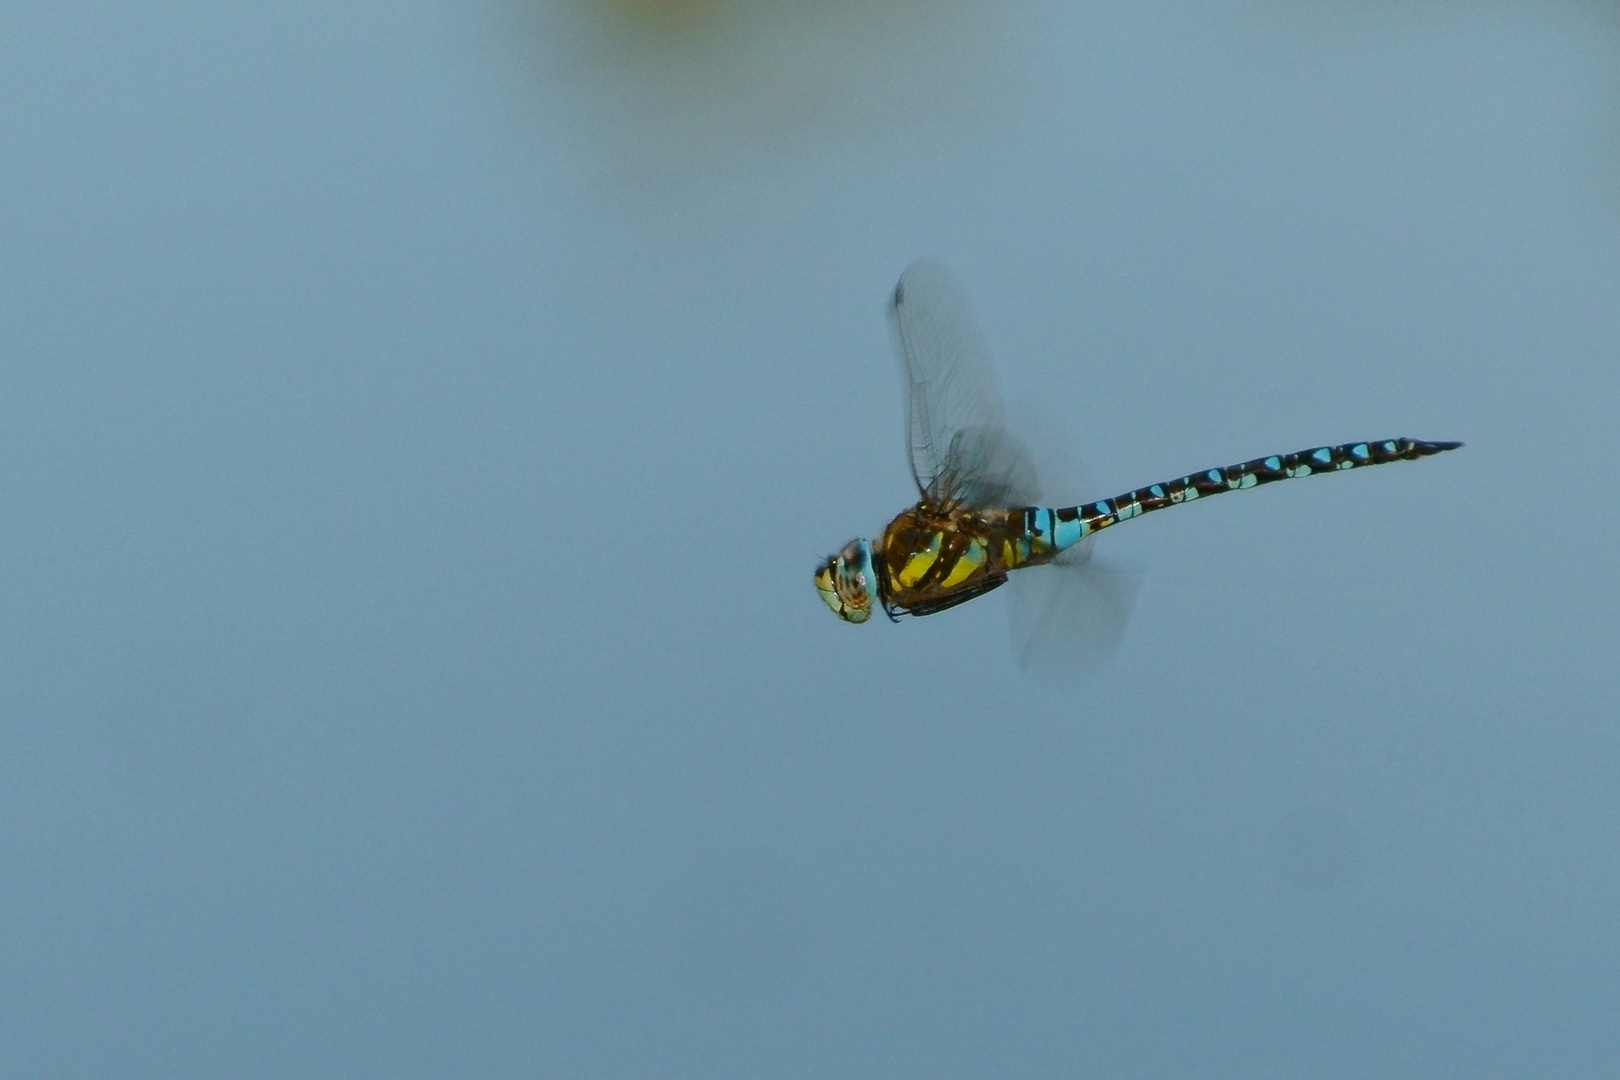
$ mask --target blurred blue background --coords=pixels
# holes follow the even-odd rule
[[[1620,393],[1620,13],[1612,4],[759,2],[100,3],[15,0],[0,30],[0,1067],[27,1077],[1484,1077],[1620,1075],[1620,715],[1615,427]],[[1187,471],[1332,441],[1401,435],[1469,442],[1444,458],[1259,491],[1130,523],[1099,544],[1142,575],[1133,621],[1113,661],[1078,686],[1050,688],[1018,673],[999,596],[907,625],[843,626],[815,598],[812,567],[851,536],[875,533],[911,496],[885,298],[901,268],[926,252],[950,262],[971,294],[1013,401],[1034,399],[1071,422],[1096,498]]]

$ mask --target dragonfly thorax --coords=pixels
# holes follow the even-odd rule
[[[868,540],[856,539],[847,544],[840,552],[828,558],[815,574],[817,590],[824,601],[838,616],[851,623],[862,623],[869,620],[876,602],[881,599],[877,573],[874,567],[872,545]]]

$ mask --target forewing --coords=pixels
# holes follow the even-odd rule
[[[931,502],[973,505],[1018,505],[1033,501],[1036,487],[1027,452],[1005,432],[1004,411],[989,353],[975,325],[967,298],[948,270],[934,260],[921,260],[904,271],[892,297],[892,314],[899,339],[908,409],[907,427],[909,462],[920,494]]]

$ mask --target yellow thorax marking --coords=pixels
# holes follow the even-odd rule
[[[984,564],[986,554],[983,545],[977,540],[970,540],[969,544],[949,574],[942,583],[943,587],[950,588],[962,583]]]
[[[939,556],[944,535],[937,531],[933,533],[928,547],[911,555],[904,566],[897,575],[899,583],[906,588],[914,587],[932,566]]]

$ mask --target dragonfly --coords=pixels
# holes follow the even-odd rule
[[[1274,482],[1422,458],[1458,448],[1463,443],[1396,438],[1323,446],[1196,472],[1094,502],[1065,506],[1043,505],[1032,455],[1008,428],[993,368],[959,285],[940,263],[925,259],[906,268],[892,294],[889,310],[899,341],[907,403],[907,443],[917,501],[894,518],[876,539],[854,539],[815,570],[815,585],[828,607],[847,623],[865,623],[879,606],[889,617],[934,615],[993,591],[1033,568],[1050,565],[1093,576],[1088,595],[1113,610],[1114,633],[1123,628],[1123,588],[1106,584],[1090,559],[1090,540],[1102,530],[1157,510]],[[1052,621],[1052,605],[1033,624]]]

